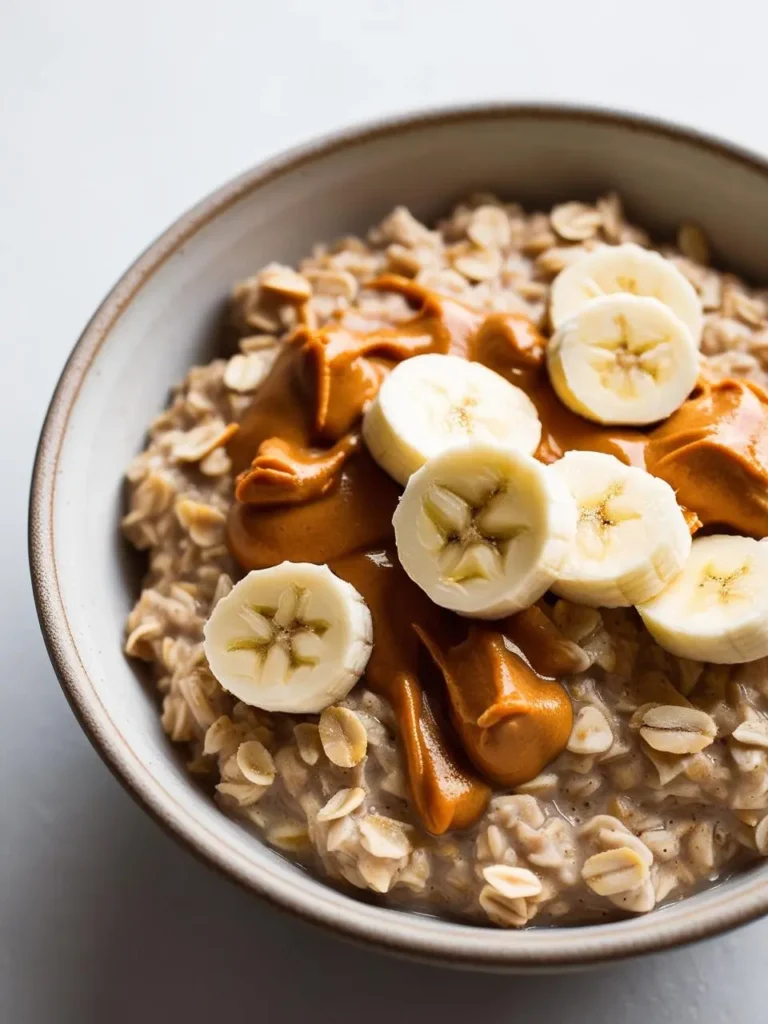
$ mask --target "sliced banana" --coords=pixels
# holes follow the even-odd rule
[[[688,328],[669,308],[656,299],[618,294],[593,300],[559,327],[548,345],[547,362],[551,382],[560,400],[576,413],[597,423],[634,425],[649,424],[665,419],[683,404],[695,385],[699,370],[699,353]]]
[[[431,457],[448,448],[468,440],[499,443],[529,454],[535,452],[541,437],[541,424],[534,405],[524,392],[487,367],[455,356],[426,354],[403,361],[387,377],[363,419],[363,437],[374,459],[385,471],[402,484]]]
[[[630,606],[647,600],[659,593],[683,569],[691,549],[691,535],[670,485],[640,469],[627,466],[611,455],[573,450],[547,469],[568,488],[577,505],[578,523],[574,542],[552,588],[556,594],[574,603],[600,607]]]
[[[688,559],[681,573],[654,599],[637,608],[650,633],[663,648],[680,657],[723,664],[734,664],[752,661],[768,655],[768,543],[741,536],[711,535],[695,539]]]
[[[361,595],[351,585],[335,575],[326,565],[284,562],[274,567],[249,572],[215,607],[204,628],[204,649],[212,672],[224,688],[249,705],[267,710],[295,713],[316,713],[346,696],[365,669],[372,648],[372,625],[370,613]]]
[[[576,529],[576,507],[563,482],[529,455],[489,444],[470,442],[434,456],[410,478],[393,518],[398,554],[406,573],[436,604],[471,617],[499,618],[532,605],[550,587],[570,549]]]
[[[616,246],[603,246],[588,253],[562,271],[553,283],[551,291],[550,318],[555,329],[581,311],[587,303],[596,298],[616,293],[653,297],[667,306],[687,326],[696,345],[700,342],[703,321],[702,306],[696,290],[672,262],[655,252],[631,243]]]

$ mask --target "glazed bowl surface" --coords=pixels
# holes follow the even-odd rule
[[[337,934],[387,950],[457,966],[504,970],[531,970],[581,966],[664,949],[716,934],[768,911],[768,863],[739,874],[713,888],[642,917],[588,927],[501,931],[392,910],[339,892],[299,869],[223,813],[190,776],[161,729],[156,699],[122,652],[124,622],[138,591],[141,569],[119,536],[124,467],[141,448],[147,426],[192,364],[215,356],[222,313],[231,284],[272,260],[294,264],[318,241],[365,231],[397,204],[407,205],[421,220],[433,220],[470,191],[492,191],[531,207],[618,190],[632,220],[664,239],[684,220],[698,222],[711,240],[716,262],[755,281],[768,282],[768,165],[758,157],[693,132],[632,116],[557,106],[492,105],[408,116],[331,136],[260,165],[216,191],[169,228],[124,275],[87,325],[63,372],[43,427],[33,478],[30,511],[30,554],[33,583],[42,628],[58,677],[86,733],[107,764],[150,814],[200,857],[249,890]]]

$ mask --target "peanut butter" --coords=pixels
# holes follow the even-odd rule
[[[355,554],[330,562],[331,569],[354,586],[364,597],[372,615],[376,639],[366,671],[367,686],[387,697],[395,712],[405,752],[412,797],[416,808],[429,831],[436,834],[471,824],[485,810],[491,792],[465,762],[462,752],[441,720],[441,693],[427,691],[417,630],[442,638],[450,635],[456,617],[435,605],[405,574],[392,548]]]
[[[566,638],[554,623],[537,604],[504,620],[500,627],[506,637],[525,653],[526,658],[538,676],[557,678],[574,674],[584,669],[584,652],[574,643]]]
[[[602,451],[660,476],[676,489],[694,527],[716,523],[753,536],[768,536],[768,397],[755,385],[733,381],[700,385],[683,407],[665,423],[647,431],[609,428],[590,423],[563,407],[550,387],[544,363],[545,341],[525,316],[477,311],[404,279],[388,276],[372,286],[402,294],[418,309],[411,319],[392,326],[350,312],[317,332],[303,324],[286,344],[267,381],[262,384],[228,448],[237,472],[236,498],[229,516],[229,546],[244,569],[265,567],[286,560],[324,562],[363,593],[373,616],[375,644],[366,675],[367,685],[392,703],[403,741],[414,804],[428,829],[435,833],[469,825],[484,811],[490,787],[466,764],[461,746],[482,776],[494,782],[515,786],[533,777],[565,747],[571,726],[570,701],[556,679],[579,669],[577,653],[540,609],[531,609],[501,624],[472,626],[434,605],[406,576],[396,559],[391,519],[401,491],[360,445],[358,420],[390,369],[402,359],[429,352],[450,353],[483,363],[529,393],[544,427],[537,457],[551,463],[571,449]],[[460,745],[442,710],[446,699]],[[425,663],[422,641],[440,672]]]
[[[468,755],[483,776],[498,784],[514,787],[532,779],[565,748],[572,727],[572,707],[567,693],[558,682],[541,678],[533,671],[520,650],[515,648],[501,632],[486,625],[471,625],[466,641],[444,650],[421,626],[417,631],[444,678],[451,707],[452,719]]]
[[[380,470],[364,448],[345,461],[343,468],[329,481],[329,486],[315,498],[281,504],[265,500],[252,504],[235,501],[230,511],[228,525],[229,545],[238,562],[246,569],[264,568],[287,559],[294,561],[331,562],[350,553],[377,550],[393,542],[392,517],[400,492],[399,486]],[[294,496],[299,486],[295,481],[290,486],[290,493]]]
[[[664,423],[652,431],[646,450],[646,466],[648,471],[663,478],[674,488],[681,503],[696,512],[703,524],[727,527],[739,534],[760,538],[768,535],[768,395],[754,383],[741,380],[725,380],[717,382],[701,382],[686,403]]]

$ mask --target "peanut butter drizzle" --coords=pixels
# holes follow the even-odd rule
[[[566,638],[555,624],[545,613],[539,605],[534,605],[500,622],[499,628],[512,644],[524,652],[526,659],[537,674],[551,679],[571,675],[579,670],[584,653],[571,641]]]
[[[456,617],[435,605],[405,574],[392,548],[350,555],[330,562],[331,569],[354,586],[365,599],[373,618],[375,641],[366,672],[366,685],[387,698],[395,711],[405,752],[409,781],[414,804],[427,829],[435,834],[469,825],[483,813],[491,791],[470,769],[444,723],[440,695],[426,687],[417,628],[424,635],[445,638],[463,625],[454,621]]]
[[[558,682],[543,679],[535,673],[521,652],[498,630],[487,625],[472,624],[466,640],[445,650],[419,626],[415,628],[444,678],[454,723],[465,750],[483,776],[498,784],[514,787],[532,779],[565,748],[572,728],[572,707],[567,693]]]
[[[430,673],[419,658],[420,637],[443,675],[453,720],[468,756],[487,778],[513,785],[532,777],[564,748],[570,730],[571,706],[563,689],[548,679],[573,672],[572,647],[539,609],[530,609],[495,626],[475,626],[467,637],[465,620],[435,607],[406,576],[396,559],[391,521],[400,490],[359,444],[359,419],[391,367],[403,359],[428,352],[449,353],[483,363],[529,393],[542,421],[542,440],[535,456],[548,464],[572,449],[601,451],[657,474],[676,488],[694,526],[718,523],[755,536],[768,535],[768,397],[754,385],[733,381],[701,385],[687,403],[663,425],[648,431],[608,428],[587,422],[563,406],[550,388],[544,363],[545,341],[525,316],[477,311],[400,277],[387,276],[373,283],[373,288],[400,293],[418,308],[411,320],[386,326],[352,313],[316,332],[303,325],[286,344],[267,381],[263,382],[228,449],[238,475],[228,531],[232,554],[245,569],[262,568],[286,560],[326,563],[364,595],[373,616],[375,644],[366,675],[367,684],[393,704],[404,746],[414,804],[426,827],[435,834],[471,824],[483,811],[491,791],[465,763],[441,711],[444,695],[427,686]],[[462,641],[449,649],[447,638]]]

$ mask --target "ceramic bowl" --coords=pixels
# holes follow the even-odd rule
[[[683,219],[702,224],[721,263],[764,282],[768,279],[768,165],[757,157],[690,131],[636,117],[569,108],[498,105],[410,116],[337,134],[263,164],[215,192],[169,228],[128,270],[97,311],[73,351],[60,380],[43,427],[32,487],[30,533],[32,577],[43,631],[58,677],[86,733],[111,769],[151,815],[203,859],[252,892],[338,934],[384,949],[465,967],[526,970],[585,965],[663,949],[714,934],[759,916],[768,909],[768,862],[731,878],[718,886],[645,916],[587,927],[502,931],[391,910],[338,892],[294,866],[224,814],[189,776],[161,729],[157,704],[122,653],[124,621],[138,590],[136,567],[119,537],[123,468],[142,445],[147,424],[165,406],[169,391],[193,363],[213,357],[217,322],[232,282],[272,259],[292,263],[308,252],[313,242],[367,229],[397,204],[407,204],[421,219],[432,219],[469,191],[490,190],[532,205],[619,190],[633,219],[664,237]]]

